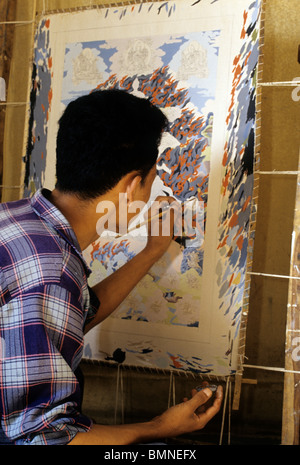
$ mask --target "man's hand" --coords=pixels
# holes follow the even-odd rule
[[[174,225],[175,221],[181,220],[182,213],[181,212],[181,205],[174,198],[165,196],[158,196],[147,213],[148,217],[148,241],[145,250],[149,253],[155,255],[156,259],[160,258],[169,246],[174,235]]]
[[[186,400],[182,403],[172,407],[167,410],[161,415],[153,419],[153,421],[156,425],[158,430],[161,431],[160,438],[169,437],[175,437],[186,433],[190,433],[202,429],[219,411],[221,407],[223,396],[223,390],[221,386],[218,386],[215,399],[212,405],[203,411],[204,404],[207,402],[212,395],[212,391],[207,388],[199,392],[195,390],[192,390],[192,397],[190,400]]]
[[[190,433],[202,429],[213,418],[220,409],[223,396],[223,391],[221,386],[219,386],[212,406],[207,408],[204,412],[199,413],[198,409],[205,404],[213,393],[208,389],[199,392],[193,390],[191,399],[168,409],[161,415],[148,422],[125,425],[94,425],[88,433],[78,433],[69,445],[122,445],[138,443],[139,444],[145,444],[155,441],[178,436],[186,433]]]

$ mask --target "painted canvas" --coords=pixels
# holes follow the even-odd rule
[[[169,121],[169,128],[163,137],[157,162],[157,175],[152,189],[150,202],[158,195],[170,195],[189,208],[191,217],[198,219],[193,236],[175,238],[167,251],[110,317],[86,336],[84,354],[86,358],[136,366],[224,376],[235,373],[238,363],[239,327],[242,309],[248,248],[248,236],[253,184],[253,168],[255,137],[255,103],[259,40],[260,0],[203,0],[191,2],[170,1],[94,9],[66,14],[55,14],[42,19],[37,32],[31,94],[31,114],[25,165],[25,194],[29,194],[39,187],[53,188],[55,181],[55,138],[59,116],[67,104],[78,96],[100,89],[116,88],[150,100],[165,113]],[[120,267],[146,246],[147,234],[141,227],[138,233],[134,232],[118,237],[107,231],[83,253],[92,272],[89,284],[95,284]],[[141,221],[139,214],[135,222]]]

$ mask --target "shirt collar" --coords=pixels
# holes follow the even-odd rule
[[[75,251],[82,261],[86,269],[88,276],[91,272],[91,271],[83,257],[79,243],[74,231],[73,230],[68,221],[62,213],[48,199],[51,192],[47,189],[38,189],[31,199],[31,205],[36,214],[41,218],[52,226],[57,232]]]

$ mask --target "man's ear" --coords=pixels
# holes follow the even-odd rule
[[[141,182],[142,178],[141,176],[136,174],[137,175],[133,175],[128,181],[128,183],[126,189],[127,199],[129,203],[133,202],[135,199],[135,197],[136,191],[139,186]]]

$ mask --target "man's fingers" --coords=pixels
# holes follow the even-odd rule
[[[155,198],[155,199],[148,210],[144,213],[144,218],[149,220],[154,219],[161,219],[163,215],[163,212],[169,210],[172,204],[172,210],[174,207],[178,202],[174,198],[165,196],[166,197],[160,196],[159,196]]]
[[[178,216],[180,204],[175,198],[171,197],[166,197],[158,196],[153,202],[150,207],[147,213],[148,217],[149,228],[148,226],[149,235],[158,236],[174,237],[174,231],[175,215]]]
[[[222,386],[218,386],[216,393],[216,396],[221,402],[223,398],[223,390]]]
[[[223,390],[222,386],[218,386],[218,389],[217,389],[215,398],[212,405],[206,409],[205,414],[207,418],[207,420],[210,420],[220,409],[222,403],[223,397]]]
[[[208,387],[204,389],[195,393],[190,401],[192,407],[194,412],[206,403],[211,397],[213,393]],[[208,420],[214,416],[220,409],[223,398],[223,390],[222,386],[218,386],[216,393],[215,398],[211,406],[206,409],[204,413],[208,416]],[[201,412],[203,411],[201,408]]]
[[[170,204],[174,202],[175,201],[177,200],[173,197],[169,196],[157,196],[155,199],[155,201],[159,201],[158,202],[162,201]]]
[[[191,406],[195,410],[202,405],[207,402],[212,395],[212,391],[210,389],[206,388],[198,392],[197,390],[195,393],[194,393],[194,389],[192,392],[195,394],[193,396],[190,400]]]

